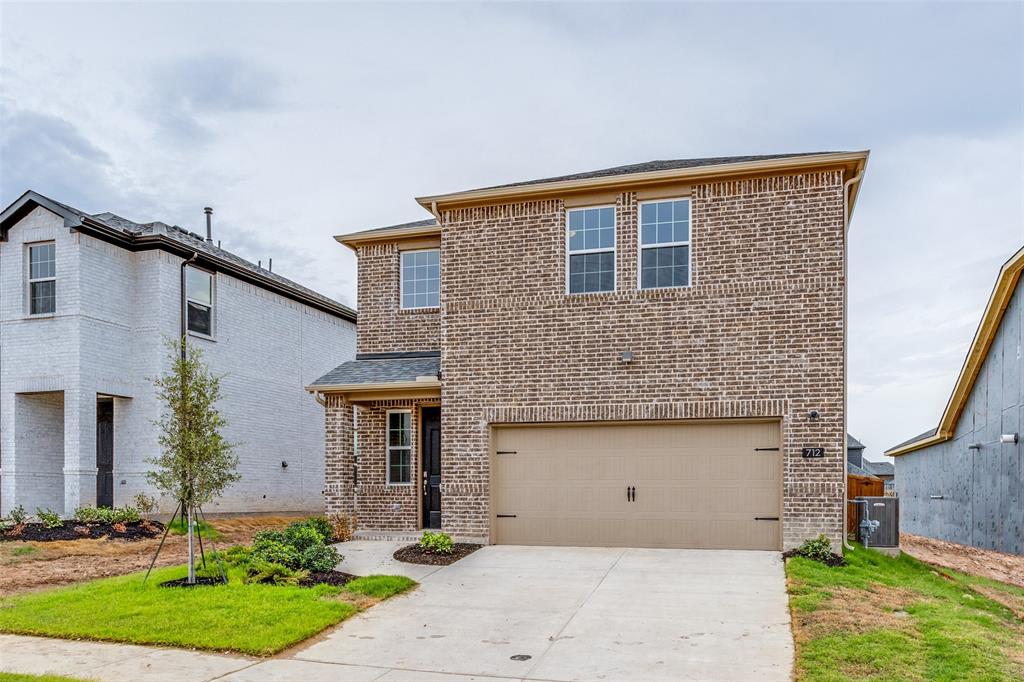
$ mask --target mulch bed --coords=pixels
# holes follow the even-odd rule
[[[300,586],[307,587],[323,584],[341,587],[357,578],[357,576],[347,573],[339,571],[331,571],[327,572],[311,572],[307,578],[299,583]]]
[[[71,540],[106,537],[131,541],[156,537],[163,533],[164,527],[160,522],[147,520],[138,522],[121,524],[84,524],[73,521],[65,521],[60,527],[48,528],[37,522],[21,524],[0,533],[0,541],[34,541],[38,542]]]
[[[394,559],[407,563],[444,566],[449,565],[480,549],[483,545],[468,543],[455,543],[452,554],[437,554],[424,550],[416,544],[406,546],[396,551],[393,555]]]
[[[847,565],[846,559],[841,555],[830,553],[826,560],[820,562],[831,567],[839,567]],[[783,552],[783,557],[787,559],[796,556],[806,556],[798,549],[793,549]],[[810,557],[804,557],[807,558],[814,558]]]
[[[217,577],[197,577],[195,583],[189,585],[187,577],[158,583],[162,587],[188,587],[209,586],[220,585],[224,584],[222,579]]]

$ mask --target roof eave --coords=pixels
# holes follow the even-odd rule
[[[910,453],[945,441],[951,439],[951,434],[937,434],[926,438],[888,450],[883,453],[887,456],[896,457]]]
[[[413,381],[365,383],[347,384],[313,384],[305,387],[306,392],[327,394],[338,393],[352,394],[363,393],[400,393],[412,391],[441,391],[441,381],[434,378],[420,378]]]
[[[789,171],[831,166],[848,166],[854,176],[865,168],[869,152],[864,151],[811,155],[765,160],[718,164],[707,166],[616,175],[475,190],[446,194],[417,197],[417,202],[427,210],[451,208],[467,205],[485,204],[516,198],[605,189],[624,185],[637,186],[701,179],[712,179],[740,175],[756,174],[777,171]],[[857,187],[851,191],[851,213],[857,193]]]
[[[393,230],[380,230],[367,233],[352,233],[337,235],[333,238],[340,243],[354,250],[361,246],[366,244],[405,238],[441,236],[441,225],[431,225],[406,228],[397,228]]]
[[[10,228],[37,207],[42,207],[63,218],[66,228],[75,229],[81,225],[81,217],[33,190],[27,190],[17,199],[4,209],[0,215],[0,241],[6,241]]]

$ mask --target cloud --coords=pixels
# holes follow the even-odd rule
[[[182,58],[158,64],[152,68],[149,95],[145,102],[145,114],[160,127],[160,132],[187,139],[209,137],[211,126],[239,114],[267,111],[277,106],[280,83],[274,72],[254,62],[229,54],[209,54]]]

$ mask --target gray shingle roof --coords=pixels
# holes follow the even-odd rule
[[[863,476],[875,476],[866,470],[851,463],[847,461],[847,470],[848,474]]]
[[[56,211],[65,211],[79,220],[85,227],[90,222],[99,224],[118,235],[118,242],[129,245],[153,239],[166,239],[179,245],[186,250],[200,253],[225,262],[248,275],[256,282],[291,295],[303,301],[354,321],[356,317],[355,311],[341,303],[248,261],[207,241],[203,237],[184,228],[157,221],[139,223],[109,212],[90,214],[29,190],[5,210],[5,214],[21,202],[30,201]]]
[[[423,376],[438,377],[440,370],[440,357],[438,353],[428,355],[424,354],[417,357],[401,357],[387,356],[383,357],[359,356],[354,360],[346,362],[317,379],[310,387],[363,384],[397,383],[414,381]]]
[[[641,163],[626,165],[591,171],[480,188],[478,189],[499,189],[562,181],[579,180],[656,171],[692,168],[707,166],[799,157],[839,153],[830,151],[821,152],[777,154],[771,155],[741,156],[667,160],[654,160]]]
[[[865,446],[861,442],[851,435],[847,433],[847,449],[865,449]]]
[[[863,461],[864,467],[873,475],[878,476],[894,476],[895,472],[893,463],[887,462],[876,462],[864,459]]]
[[[937,433],[938,427],[935,427],[901,443],[893,446],[888,449],[887,452],[909,445],[933,436]]]
[[[437,220],[432,218],[382,227],[368,229],[350,233],[346,233],[345,237],[352,237],[366,235],[371,235],[375,233],[381,233],[398,230],[420,227],[438,226]]]

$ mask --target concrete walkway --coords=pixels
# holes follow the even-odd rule
[[[0,671],[53,672],[103,680],[251,680],[429,682],[520,680],[570,681],[741,680],[790,680],[793,651],[782,561],[777,553],[765,552],[580,548],[486,547],[450,567],[438,568],[394,563],[389,555],[403,543],[356,541],[339,547],[346,557],[340,569],[359,574],[404,573],[422,582],[420,589],[374,607],[284,657],[267,660],[144,647],[0,636]]]

